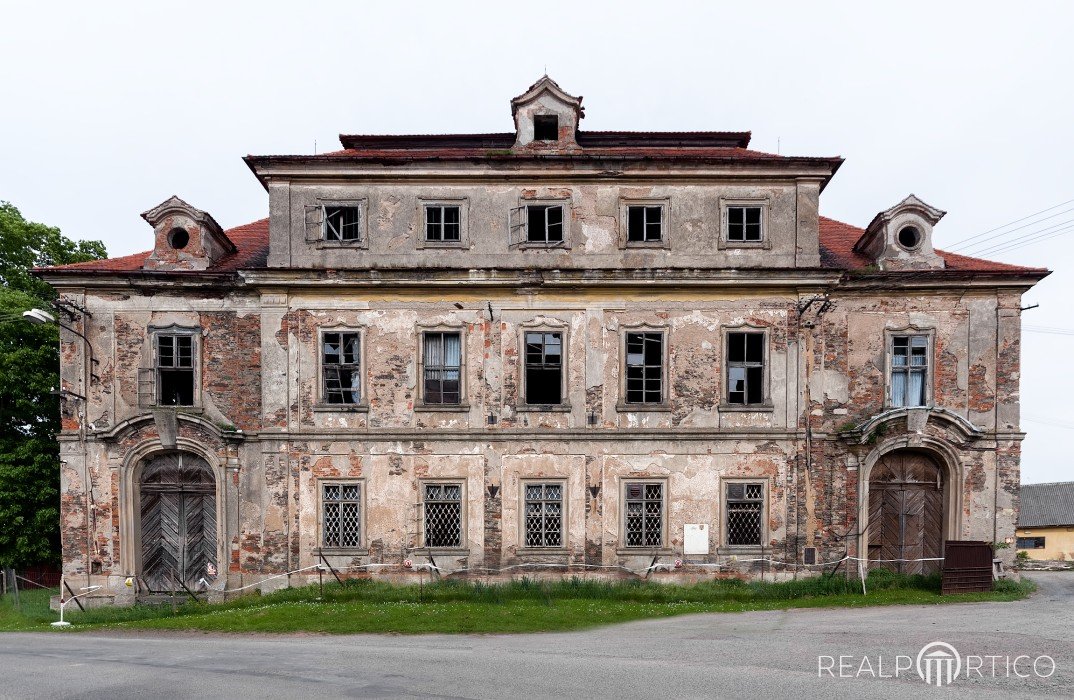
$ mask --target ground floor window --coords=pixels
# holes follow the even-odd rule
[[[524,485],[525,501],[525,547],[562,547],[563,483],[528,483]]]
[[[725,522],[726,544],[730,546],[761,546],[763,539],[764,483],[753,483],[734,482],[725,484]]]
[[[425,483],[423,489],[424,523],[424,543],[426,547],[462,547],[462,485],[458,483]]]
[[[361,542],[361,483],[349,483],[324,483],[321,488],[322,504],[322,546],[326,548],[352,548],[359,547]]]
[[[664,482],[629,482],[625,484],[625,504],[624,519],[626,537],[625,541],[626,547],[662,547],[664,540],[664,519],[665,515],[664,490]]]
[[[1017,549],[1044,549],[1046,537],[1017,537]]]

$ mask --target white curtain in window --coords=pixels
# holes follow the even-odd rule
[[[444,339],[444,367],[455,368],[460,367],[461,359],[460,336],[456,334],[445,334]]]
[[[905,405],[906,389],[906,382],[907,378],[905,372],[893,372],[891,377],[892,381],[892,390],[891,402],[893,407],[900,407]]]
[[[907,404],[913,406],[920,406],[925,404],[925,387],[924,382],[925,376],[923,372],[911,372],[909,379],[909,390],[907,400]]]

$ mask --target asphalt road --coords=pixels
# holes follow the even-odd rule
[[[463,697],[467,698],[592,697],[908,698],[929,697],[1074,697],[1074,572],[1040,572],[1031,575],[1041,589],[1024,602],[930,606],[782,611],[700,615],[634,623],[584,632],[501,636],[452,636],[246,637],[191,634],[128,634],[113,636],[73,633],[0,634],[0,696],[21,698],[324,697]],[[946,641],[962,654],[963,669],[977,662],[967,657],[1001,656],[994,663],[985,657],[975,673],[963,671],[948,688],[930,688],[912,671],[902,670],[898,678],[876,678],[877,673],[891,675],[898,663],[911,664],[924,644]],[[832,673],[839,676],[838,656],[847,656],[842,679],[819,670],[818,655],[833,656]],[[1027,656],[1009,671],[1004,657]],[[1036,676],[1031,663],[1043,654],[1055,661],[1038,660]],[[869,656],[869,671],[863,671],[862,656]]]

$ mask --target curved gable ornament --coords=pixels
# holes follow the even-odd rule
[[[892,432],[890,428],[900,422],[904,424],[906,432],[912,434],[922,434],[927,424],[931,424],[943,429],[947,434],[957,438],[957,442],[966,442],[980,438],[984,431],[960,415],[945,408],[931,407],[901,407],[889,409],[873,416],[851,428],[840,432],[840,437],[850,444],[857,445],[872,444],[879,436]]]
[[[215,423],[197,414],[165,408],[159,411],[173,414],[176,422],[177,434],[179,424],[186,423],[208,434],[222,445],[226,443],[243,442],[247,436],[241,429],[225,430]],[[144,429],[147,424],[157,424],[158,416],[153,413],[144,413],[120,422],[108,429],[96,433],[95,437],[107,442],[114,442],[122,440]]]

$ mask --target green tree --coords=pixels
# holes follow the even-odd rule
[[[59,453],[56,438],[59,427],[59,399],[49,393],[59,385],[58,330],[55,325],[32,325],[21,318],[22,312],[35,307],[47,309],[56,296],[51,287],[31,274],[32,268],[106,258],[105,244],[98,241],[72,241],[61,234],[59,229],[26,220],[15,206],[0,200],[0,380],[0,567],[20,567],[37,563],[59,561]]]

